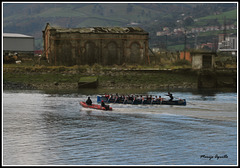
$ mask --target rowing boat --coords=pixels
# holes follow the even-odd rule
[[[123,99],[118,97],[116,98],[108,98],[104,96],[97,96],[97,102],[100,103],[101,103],[102,99],[105,103],[110,103],[131,104],[136,105],[141,104],[146,105],[144,104],[155,105],[186,105],[186,101],[185,99],[169,100],[164,99],[160,100],[141,100],[137,99],[131,100]]]
[[[87,103],[82,101],[79,103],[82,107],[87,108],[89,108],[101,110],[112,110],[112,107],[110,107],[107,105],[104,107],[103,107],[100,105],[94,104],[90,105],[86,104]]]

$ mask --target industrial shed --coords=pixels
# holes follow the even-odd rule
[[[52,27],[48,22],[43,33],[44,49],[44,53],[46,57],[50,64],[55,65],[65,65],[69,66],[74,65],[86,65],[84,64],[92,65],[96,63],[103,65],[115,65],[113,64],[122,65],[123,63],[132,64],[145,64],[149,62],[148,47],[148,33],[139,27],[128,27],[124,28],[120,27],[102,27],[80,28],[64,28]]]
[[[210,69],[215,68],[216,64],[215,66],[215,57],[217,57],[217,56],[216,52],[191,52],[192,62],[192,68],[195,69]]]
[[[22,56],[34,56],[34,37],[22,34],[10,33],[3,33],[3,49],[4,55],[16,53],[21,57]]]

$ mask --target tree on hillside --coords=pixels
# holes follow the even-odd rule
[[[183,24],[185,27],[190,26],[194,23],[194,20],[190,17],[186,17],[188,18],[184,19]]]

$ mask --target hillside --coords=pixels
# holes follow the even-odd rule
[[[67,27],[71,28],[82,27],[109,26],[120,26],[124,27],[135,26],[139,26],[149,32],[150,36],[150,47],[159,44],[159,40],[163,40],[163,39],[156,37],[156,32],[161,30],[164,27],[174,28],[184,26],[176,23],[177,20],[184,20],[187,16],[191,16],[194,19],[200,20],[190,25],[191,27],[211,24],[214,18],[216,24],[223,24],[223,18],[225,15],[229,23],[237,24],[236,13],[236,4],[228,3],[230,4],[218,3],[209,4],[171,3],[73,3],[3,3],[3,32],[14,33],[20,33],[34,36],[36,41],[35,43],[36,49],[42,49],[42,30],[44,29],[47,22],[54,26]],[[177,45],[175,37],[169,39],[169,44]],[[179,42],[177,43],[181,43],[181,37]]]

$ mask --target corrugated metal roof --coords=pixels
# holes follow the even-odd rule
[[[35,38],[32,36],[24,35],[24,34],[10,33],[3,33],[3,37],[12,37],[25,38]]]

